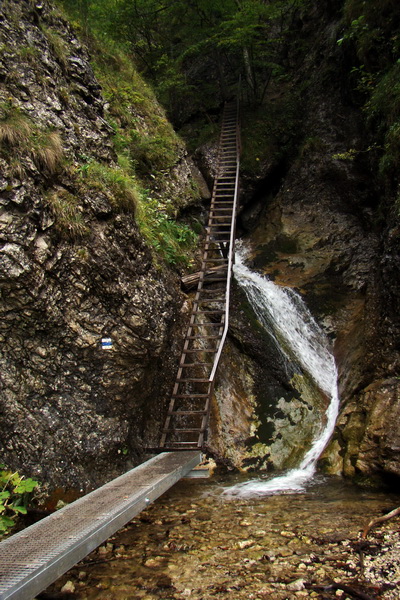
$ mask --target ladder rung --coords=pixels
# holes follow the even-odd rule
[[[192,415],[192,414],[197,416],[207,414],[208,411],[206,410],[189,411],[181,410],[175,410],[177,411],[172,411],[168,413],[168,416],[177,415]]]
[[[204,263],[223,262],[227,264],[228,263],[228,259],[224,258],[209,258],[201,260]]]
[[[172,398],[186,399],[201,398],[208,398],[209,396],[209,394],[174,394],[173,393]]]
[[[197,328],[206,327],[220,327],[224,324],[221,320],[220,322],[216,322],[200,323],[193,323],[192,326]],[[221,313],[224,314],[226,313]]]
[[[176,381],[176,383],[210,383],[210,382],[209,378],[177,378]]]
[[[224,296],[226,292],[226,287],[220,287],[218,288],[203,288],[197,293],[206,294],[212,294],[213,296],[217,296],[219,295]],[[207,283],[207,280],[204,280],[204,283]],[[204,301],[208,299],[204,298]],[[216,301],[218,300],[213,300]]]
[[[187,354],[190,354],[202,352],[210,353],[214,354],[218,351],[216,349],[212,348],[200,348],[198,349],[188,349],[184,352]]]
[[[207,339],[214,340],[218,340],[222,337],[219,335],[213,335],[215,336],[208,335],[204,335],[196,334],[198,335],[188,336],[185,338],[188,340],[209,340]]]
[[[176,446],[191,446],[195,448],[199,447],[198,443],[195,441],[188,442],[178,441],[174,441],[172,442],[167,442],[166,448],[173,449],[175,449]]]
[[[205,428],[170,428],[166,429],[162,429],[164,430],[161,432],[165,433],[172,432],[172,433],[179,432],[188,432],[186,433],[193,432],[204,432],[205,430]]]
[[[195,363],[181,363],[180,366],[181,368],[185,368],[201,366],[210,366],[210,363],[206,362],[197,362]]]

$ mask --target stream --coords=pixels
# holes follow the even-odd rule
[[[318,600],[350,600],[361,597],[342,593],[337,590],[325,591],[319,588],[343,584],[366,594],[363,598],[378,600],[398,600],[400,585],[400,545],[398,523],[391,522],[373,530],[364,544],[360,547],[360,532],[370,519],[400,504],[399,498],[380,492],[362,490],[335,479],[317,481],[308,491],[247,498],[227,498],[223,492],[244,476],[216,474],[209,480],[183,480],[52,586],[48,598],[60,598],[55,592],[71,592],[67,597],[82,600],[246,600],[298,600],[302,598]]]
[[[398,600],[400,596],[400,543],[397,523],[388,522],[374,529],[363,542],[359,534],[369,521],[400,504],[399,497],[382,491],[364,490],[336,478],[325,478],[316,473],[316,463],[334,428],[339,403],[336,382],[336,368],[325,336],[297,294],[274,284],[245,267],[243,252],[239,252],[234,271],[261,323],[279,340],[283,355],[297,360],[327,398],[327,405],[317,432],[298,467],[275,477],[253,479],[249,473],[217,472],[208,480],[184,479],[57,582],[41,598],[74,598],[81,600],[207,600],[228,598],[238,600],[298,600],[302,598],[320,600],[351,600],[359,598],[366,600]]]

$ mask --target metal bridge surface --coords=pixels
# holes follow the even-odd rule
[[[239,179],[239,159],[240,149],[238,103],[225,104],[222,121],[218,152],[216,177],[214,183],[199,280],[189,324],[179,365],[178,371],[160,441],[160,449],[181,450],[203,448],[206,440],[215,376],[228,328],[230,287],[234,253],[235,232]]]
[[[102,543],[201,462],[201,453],[196,451],[162,453],[49,516],[0,543],[0,600],[30,600],[47,587],[60,576]]]

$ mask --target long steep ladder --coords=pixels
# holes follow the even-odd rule
[[[205,240],[199,281],[181,356],[178,371],[160,441],[160,449],[171,450],[183,450],[204,448],[206,440],[215,376],[228,328],[230,287],[234,253],[235,231],[239,181],[239,162],[240,148],[238,104],[229,102],[224,109],[219,142],[216,173]]]

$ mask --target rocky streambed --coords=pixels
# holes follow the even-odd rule
[[[400,504],[398,496],[352,487],[338,479],[320,480],[303,493],[258,497],[249,499],[231,498],[223,493],[227,486],[238,481],[215,476],[210,480],[185,480],[181,482],[53,585],[40,598],[75,598],[79,600],[210,600],[216,598],[294,600],[305,598],[320,600],[360,598],[366,600],[398,600],[400,587],[400,544],[399,521],[393,520],[372,529],[366,540],[361,540],[361,531],[370,520]]]

